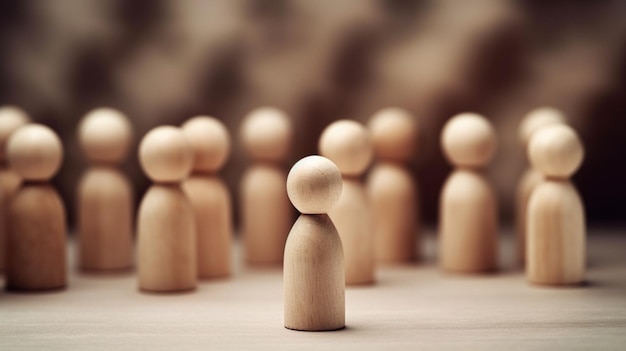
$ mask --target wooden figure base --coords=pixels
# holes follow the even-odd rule
[[[139,210],[138,223],[138,269],[139,289],[154,292],[172,292],[188,290],[195,288],[197,283],[197,260],[195,224],[191,204],[178,184],[158,184],[151,187],[144,197]]]
[[[38,291],[60,289],[66,285],[66,237],[67,229],[65,221],[65,211],[59,196],[54,188],[46,184],[26,184],[15,193],[9,209],[10,218],[7,245],[6,285],[8,289]]]
[[[584,279],[585,267],[586,246],[584,213],[582,203],[577,191],[569,181],[545,181],[535,189],[529,200],[527,230],[526,275],[529,282],[534,284],[549,285],[569,285],[582,283]]]
[[[345,281],[343,249],[340,238],[329,216],[324,214],[316,215],[303,215],[298,218],[289,234],[286,245],[283,271],[284,287],[284,326],[288,329],[304,331],[328,331],[341,329],[345,327]]]
[[[241,203],[242,209],[241,218],[242,232],[245,249],[245,259],[247,263],[254,265],[271,265],[280,266],[282,263],[285,244],[290,228],[293,223],[294,211],[288,198],[285,186],[286,180],[286,173],[278,167],[271,165],[254,165],[247,171],[242,180],[241,187]]]
[[[93,167],[85,173],[80,183],[78,193],[78,208],[79,268],[87,270],[111,270],[128,269],[133,265],[133,211],[132,188],[126,177],[117,169],[110,167]]]
[[[460,273],[469,273],[490,272],[496,270],[498,240],[497,229],[497,212],[495,196],[489,184],[480,172],[465,170],[457,170],[449,177],[444,186],[441,197],[440,206],[439,263],[442,270]]]
[[[329,214],[340,236],[344,250],[346,283],[348,285],[363,285],[375,283],[375,269],[374,240],[371,223],[371,219],[366,192],[360,180],[356,179],[344,179],[341,196],[331,210]]]
[[[378,163],[371,172],[367,181],[367,193],[370,200],[370,212],[372,216],[372,224],[374,239],[375,261],[386,264],[398,264],[413,263],[419,258],[421,249],[417,247],[420,242],[419,215],[417,200],[417,190],[413,178],[407,169],[400,164],[389,163]]]
[[[220,179],[214,176],[202,175],[193,175],[183,183],[183,188],[193,207],[196,225],[198,265],[198,278],[208,278],[228,277],[231,273],[232,229],[232,220],[230,195],[225,183]]]

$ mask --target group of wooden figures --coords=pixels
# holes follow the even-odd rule
[[[278,109],[266,107],[253,110],[242,122],[239,137],[252,162],[241,180],[241,229],[246,261],[252,265],[284,265],[285,327],[298,330],[333,330],[345,327],[345,285],[375,283],[376,264],[412,263],[420,257],[420,231],[417,186],[408,165],[416,152],[419,131],[417,119],[401,108],[385,108],[372,117],[367,126],[352,120],[337,120],[326,128],[319,139],[319,155],[308,156],[295,163],[287,175],[284,163],[293,143],[293,127],[287,115]],[[141,167],[153,183],[141,201],[136,218],[138,287],[143,291],[169,292],[193,289],[199,280],[231,275],[232,230],[231,195],[218,174],[230,154],[231,142],[227,128],[216,118],[202,116],[191,118],[180,127],[158,126],[144,136],[138,148]],[[63,145],[57,135],[45,125],[31,123],[27,115],[17,107],[0,107],[0,261],[4,267],[7,289],[40,290],[63,288],[66,284],[66,243],[67,229],[64,206],[55,189],[48,184],[62,163]],[[540,108],[530,112],[521,123],[520,136],[532,165],[521,178],[517,198],[518,248],[529,282],[550,285],[582,283],[585,266],[585,229],[583,205],[569,178],[580,167],[584,151],[578,136],[559,111],[551,108]],[[78,126],[78,141],[90,165],[78,185],[77,246],[79,268],[86,270],[119,270],[133,267],[135,222],[131,183],[119,169],[131,146],[133,126],[120,111],[103,107],[88,113]],[[497,269],[498,234],[497,207],[494,192],[483,172],[497,150],[495,132],[490,122],[478,114],[464,113],[451,118],[442,131],[441,143],[445,156],[455,168],[441,192],[438,259],[442,270],[460,273],[482,273]],[[303,214],[293,223],[293,206]]]

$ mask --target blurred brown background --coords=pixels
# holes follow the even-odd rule
[[[237,184],[247,160],[235,138],[239,123],[248,111],[261,105],[274,105],[287,111],[295,121],[297,139],[289,163],[316,151],[317,136],[334,119],[347,118],[365,121],[378,109],[392,105],[407,108],[419,118],[422,136],[413,167],[420,186],[424,217],[430,225],[436,222],[439,190],[449,170],[439,148],[438,135],[447,118],[461,111],[476,111],[489,117],[497,128],[500,143],[498,155],[488,172],[499,193],[503,221],[510,222],[514,187],[525,163],[516,130],[523,115],[537,106],[549,105],[562,109],[583,138],[587,152],[585,163],[575,179],[584,200],[591,225],[623,224],[626,218],[626,168],[623,163],[626,146],[626,1],[572,1],[344,0],[340,1],[230,0],[141,1],[109,0],[27,0],[0,2],[0,103],[21,105],[35,120],[53,127],[65,142],[66,156],[62,170],[55,180],[69,208],[68,214],[73,221],[75,185],[85,165],[74,138],[77,123],[89,109],[110,105],[125,112],[133,121],[137,141],[156,124],[179,124],[193,115],[210,114],[225,121],[235,140],[232,157],[222,173],[237,199]],[[148,185],[133,153],[124,167],[137,185],[137,200]]]

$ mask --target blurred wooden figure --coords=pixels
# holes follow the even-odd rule
[[[91,165],[80,180],[78,188],[78,265],[83,270],[116,270],[131,268],[133,261],[133,189],[127,177],[119,170],[118,165],[126,157],[131,144],[133,133],[131,124],[121,112],[110,108],[98,108],[87,114],[81,122],[78,129],[78,139],[84,154]]]
[[[470,113],[464,113],[454,117],[445,124],[441,139],[443,150],[450,163],[456,167],[445,183],[441,194],[440,205],[439,261],[441,268],[447,271],[463,273],[475,273],[496,270],[498,241],[497,224],[497,207],[494,191],[484,175],[482,170],[492,159],[496,149],[496,141],[494,129],[484,117]]]
[[[241,197],[241,221],[246,261],[251,264],[259,264],[280,265],[282,261],[285,243],[293,218],[294,213],[285,189],[286,175],[283,165],[290,149],[293,131],[291,122],[285,113],[275,108],[264,107],[254,110],[244,119],[240,132],[240,136],[246,151],[254,162],[245,172],[242,179],[240,191]]]
[[[192,206],[181,187],[181,183],[188,175],[191,170],[193,159],[192,147],[180,129],[170,126],[161,126],[153,129],[144,136],[139,148],[139,160],[144,171],[154,182],[144,196],[139,209],[138,220],[138,270],[139,288],[146,291],[169,292],[195,289],[197,282],[197,256],[195,222]]]
[[[10,198],[19,186],[21,181],[19,175],[13,170],[8,167],[6,149],[6,145],[10,135],[20,127],[30,122],[30,120],[26,112],[15,106],[2,106],[0,109],[0,271],[4,271],[5,261],[5,250],[7,233],[8,229],[7,214]]]
[[[527,218],[527,233],[526,274],[530,283],[552,285],[578,284],[583,282],[585,269],[586,236],[584,210],[582,202],[576,189],[569,179],[581,165],[584,155],[583,147],[575,131],[567,125],[554,125],[542,129],[532,136],[528,148],[528,153],[532,166],[544,175],[545,180],[535,187],[529,200]]]
[[[183,183],[183,188],[193,207],[196,226],[197,242],[198,274],[200,278],[211,278],[231,275],[232,227],[231,198],[226,185],[217,173],[223,166],[227,160],[230,149],[230,138],[226,127],[218,120],[212,117],[200,116],[188,120],[182,125],[182,130],[193,148],[194,158],[192,175]]]
[[[337,203],[330,210],[329,215],[336,227],[341,238],[344,250],[346,284],[374,284],[375,277],[374,237],[371,227],[371,218],[368,198],[361,178],[364,172],[371,162],[373,155],[373,149],[369,133],[363,125],[355,121],[347,120],[339,120],[328,126],[321,135],[319,142],[319,150],[321,155],[327,157],[336,164],[342,174],[343,182],[341,195]]]
[[[18,173],[25,182],[14,194],[9,207],[9,229],[7,238],[6,285],[9,290],[43,290],[63,288],[66,284],[66,241],[67,229],[65,208],[56,190],[49,184],[49,180],[57,173],[62,162],[63,148],[59,137],[48,127],[38,124],[32,124],[22,127],[12,134],[8,141],[7,152],[10,167]]]
[[[421,250],[420,220],[417,185],[409,169],[408,164],[417,151],[417,144],[418,128],[416,119],[407,111],[397,108],[386,108],[375,114],[368,123],[377,161],[374,165],[368,177],[366,186],[370,204],[374,237],[375,256],[377,261],[383,263],[410,263],[419,258]]]
[[[516,194],[516,241],[518,258],[519,262],[523,264],[525,260],[526,230],[526,217],[528,201],[533,190],[543,179],[543,175],[529,166],[523,174],[518,183]],[[553,108],[546,107],[542,107],[533,110],[524,118],[520,126],[519,132],[520,140],[524,150],[527,150],[531,136],[536,132],[547,126],[565,123],[565,117],[560,111]]]
[[[342,188],[341,173],[333,162],[321,156],[310,156],[302,159],[294,165],[288,175],[287,184],[288,195],[293,204],[302,214],[293,225],[288,237],[284,254],[283,274],[285,303],[284,308],[284,324],[286,328],[304,331],[321,331],[342,329],[345,325],[345,289],[344,256],[341,240],[333,223],[327,213],[336,203],[341,194]]]

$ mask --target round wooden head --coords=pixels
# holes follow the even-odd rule
[[[142,168],[148,177],[157,182],[179,182],[186,178],[191,170],[193,159],[193,150],[190,144],[181,130],[172,126],[160,126],[153,129],[146,134],[141,142],[139,149],[139,158]]]
[[[28,115],[21,109],[15,106],[2,106],[0,109],[0,161],[6,160],[6,148],[7,142],[11,134],[20,127],[30,122]]]
[[[347,120],[338,120],[327,127],[323,132],[319,141],[319,150],[321,155],[326,157],[333,161],[339,169],[342,174],[348,176],[358,176],[362,174],[371,162],[373,155],[373,149],[368,130],[361,124],[355,121]]]
[[[408,111],[398,108],[386,108],[373,115],[368,124],[376,156],[380,159],[405,162],[410,160],[417,151],[418,126],[417,121]]]
[[[581,142],[577,134],[571,127],[562,124],[545,127],[536,132],[531,138],[528,148],[528,155],[533,167],[540,172],[549,177],[562,178],[568,178],[577,171],[581,164],[584,157],[584,150]]]
[[[240,136],[246,151],[252,158],[260,161],[279,162],[284,161],[288,154],[292,139],[293,129],[290,119],[284,112],[275,108],[268,107],[264,107],[253,110],[246,116],[241,127]]]
[[[11,134],[7,143],[7,156],[10,167],[21,176],[24,180],[31,181],[46,181],[53,177],[58,171],[62,161],[63,155],[63,147],[60,139],[49,127],[39,124],[27,124]]]
[[[564,114],[560,111],[554,108],[548,107],[541,107],[531,111],[525,116],[520,125],[519,132],[519,136],[523,146],[527,147],[531,137],[535,132],[544,127],[556,124],[564,124],[566,121]]]
[[[325,214],[333,207],[340,197],[342,189],[342,179],[340,171],[334,163],[325,157],[315,155],[303,158],[294,164],[289,173],[287,179],[287,191],[289,199],[297,210],[304,214]]]
[[[192,147],[194,156],[193,169],[197,171],[206,172],[215,172],[221,169],[227,160],[230,150],[230,137],[228,131],[222,122],[213,117],[203,116],[199,116],[190,119],[183,124],[181,128]]]
[[[111,108],[98,108],[88,113],[81,122],[78,129],[78,139],[84,153],[89,161],[107,163],[120,163],[126,156],[131,144],[133,133],[133,129],[131,124],[127,118],[121,112]]]
[[[441,140],[443,150],[446,156],[451,163],[457,166],[468,167],[482,167],[486,165],[490,162],[494,155],[496,147],[496,139],[494,129],[488,120],[478,114],[470,113],[463,113],[454,117],[447,122],[443,130]]]

